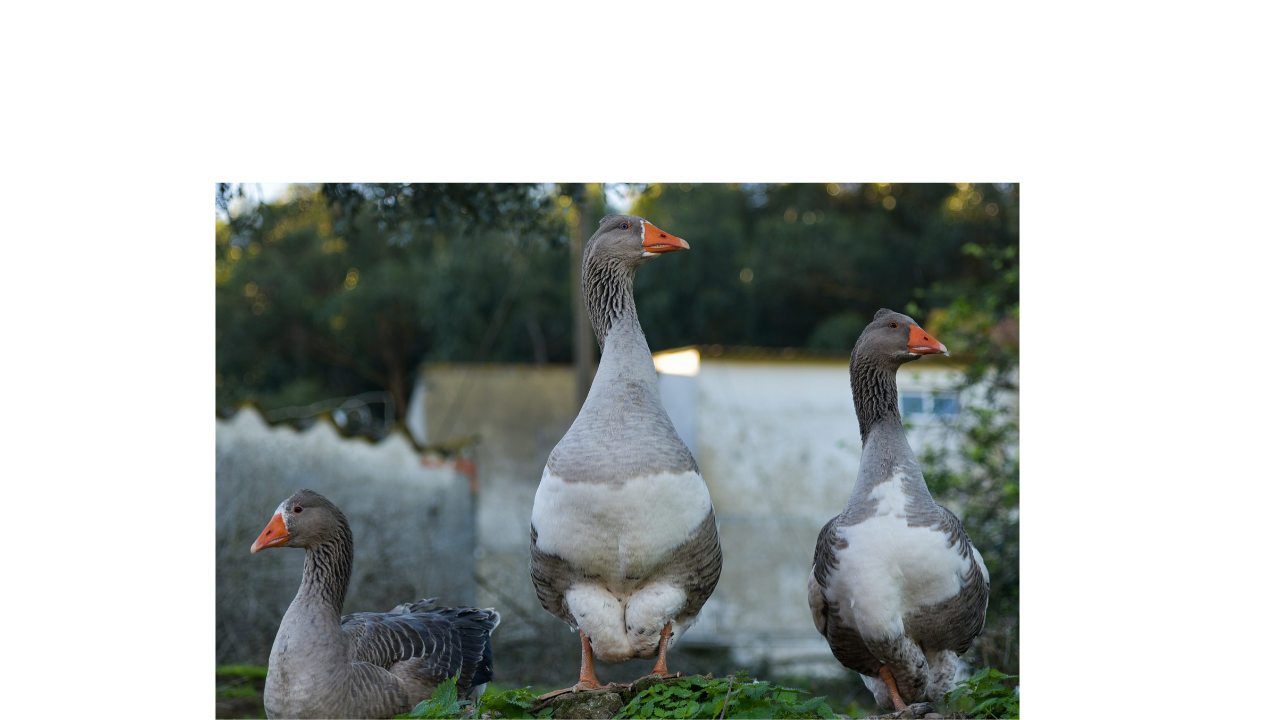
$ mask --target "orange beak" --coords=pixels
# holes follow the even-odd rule
[[[646,221],[644,225],[644,233],[643,248],[650,253],[662,253],[689,249],[689,245],[685,240],[671,235],[660,230]]]
[[[946,347],[927,333],[920,327],[916,325],[911,325],[908,346],[909,352],[916,354],[949,354]]]
[[[283,545],[289,540],[289,536],[280,513],[276,513],[251,547],[251,554],[263,549]]]

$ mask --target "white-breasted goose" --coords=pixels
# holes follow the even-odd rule
[[[490,635],[501,619],[493,609],[433,607],[431,600],[401,604],[389,612],[340,615],[350,579],[353,554],[352,532],[342,511],[320,494],[303,488],[284,501],[251,548],[251,552],[273,547],[301,547],[306,549],[303,577],[298,593],[282,619],[270,656],[264,696],[266,712],[270,718],[385,718],[408,712],[446,679],[456,676],[459,696],[478,696],[494,673]]]
[[[592,657],[611,663],[658,657],[653,673],[668,676],[665,653],[692,624],[716,585],[721,570],[721,551],[709,492],[691,452],[679,437],[661,403],[653,359],[637,316],[633,293],[635,270],[659,254],[689,248],[688,243],[633,215],[608,215],[584,248],[582,283],[586,306],[603,354],[589,394],[574,423],[550,455],[536,493],[531,522],[531,575],[542,606],[580,632],[582,659],[579,682],[568,690],[599,688]]]
[[[954,682],[959,654],[963,654],[983,628],[990,581],[982,558],[955,515],[933,501],[905,434],[899,413],[896,373],[900,366],[928,354],[946,353],[946,348],[906,315],[881,308],[859,338],[851,355],[850,376],[863,447],[858,475],[846,508],[820,530],[809,585],[809,603],[815,624],[843,665],[860,673],[881,707],[902,710],[906,704],[927,701],[938,702]]]

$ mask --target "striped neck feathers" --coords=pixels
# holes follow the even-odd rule
[[[303,579],[298,595],[318,600],[321,604],[340,614],[351,577],[353,554],[353,536],[344,518],[335,534],[319,543],[307,547]]]
[[[898,406],[898,394],[896,382],[896,366],[888,366],[867,357],[858,354],[856,349],[851,364],[851,384],[855,407],[859,423],[861,440],[864,446],[873,427],[885,423],[897,427],[898,431],[902,432],[901,418]]]
[[[638,319],[633,291],[635,267],[629,267],[618,261],[610,259],[600,261],[588,257],[583,264],[582,287],[586,308],[599,344],[603,351],[608,333],[622,320],[629,320],[638,327]]]

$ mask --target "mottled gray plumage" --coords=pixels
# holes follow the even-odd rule
[[[834,655],[846,666],[862,674],[883,707],[889,707],[888,693],[877,672],[886,664],[894,674],[903,702],[939,701],[954,679],[956,655],[964,653],[983,627],[989,586],[980,558],[955,514],[935,503],[926,486],[921,469],[907,441],[898,409],[896,371],[901,365],[921,357],[907,350],[907,338],[915,322],[908,316],[881,309],[859,339],[851,356],[850,377],[863,447],[858,476],[846,507],[821,530],[816,546],[809,598],[816,628],[827,638]],[[866,627],[860,632],[854,613],[862,610],[851,603],[847,608],[830,599],[841,575],[839,553],[864,553],[872,548],[849,547],[847,530],[886,513],[885,498],[899,492],[902,499],[901,517],[906,528],[926,528],[942,536],[933,546],[968,563],[957,593],[936,603],[902,609],[902,635],[865,635]],[[893,578],[858,578],[861,582],[894,583]],[[888,492],[880,486],[890,481],[897,483]]]
[[[354,542],[343,512],[318,493],[300,489],[278,508],[290,540],[283,546],[307,548],[300,590],[283,618],[271,654],[264,699],[268,717],[380,718],[407,712],[447,678],[458,676],[459,694],[466,695],[486,684],[493,675],[490,635],[501,619],[492,609],[434,607],[431,600],[401,604],[387,613],[358,613],[339,616],[350,578]]]
[[[636,216],[612,215],[602,218],[600,228],[584,247],[582,281],[585,303],[602,350],[600,365],[586,400],[576,420],[548,457],[544,486],[549,476],[566,485],[570,494],[574,486],[599,486],[625,492],[658,477],[683,476],[706,496],[697,463],[679,436],[661,403],[652,356],[636,313],[633,288],[634,271],[654,256],[644,251],[645,221]],[[721,556],[713,509],[709,509],[697,528],[680,530],[682,537],[671,537],[671,548],[648,574],[631,576],[623,567],[610,569],[611,576],[572,563],[540,547],[537,500],[531,530],[531,576],[542,607],[574,627],[578,625],[565,594],[576,584],[591,584],[603,588],[625,606],[632,593],[656,583],[680,587],[688,599],[673,619],[677,625],[696,616],[716,585],[720,574]],[[619,541],[606,526],[598,537],[582,536],[581,541],[615,548]],[[627,632],[650,636],[662,628],[632,628],[628,619]],[[651,648],[637,651],[636,657],[652,657]],[[653,534],[672,531],[653,527]]]

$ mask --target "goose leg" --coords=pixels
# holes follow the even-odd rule
[[[580,628],[579,632],[582,644],[582,657],[579,682],[572,687],[538,696],[540,701],[556,697],[563,694],[598,689],[605,687],[615,687],[614,682],[604,687],[600,684],[594,670],[593,653],[590,640]]]
[[[879,670],[879,675],[886,685],[889,691],[894,707],[895,712],[904,710],[906,706],[901,697],[898,690],[896,681],[892,673],[887,665],[882,665]]]
[[[672,629],[672,623],[668,622],[661,632],[659,644],[658,659],[656,664],[650,675],[658,675],[664,678],[676,677],[668,672],[666,663],[667,655],[667,649]]]

